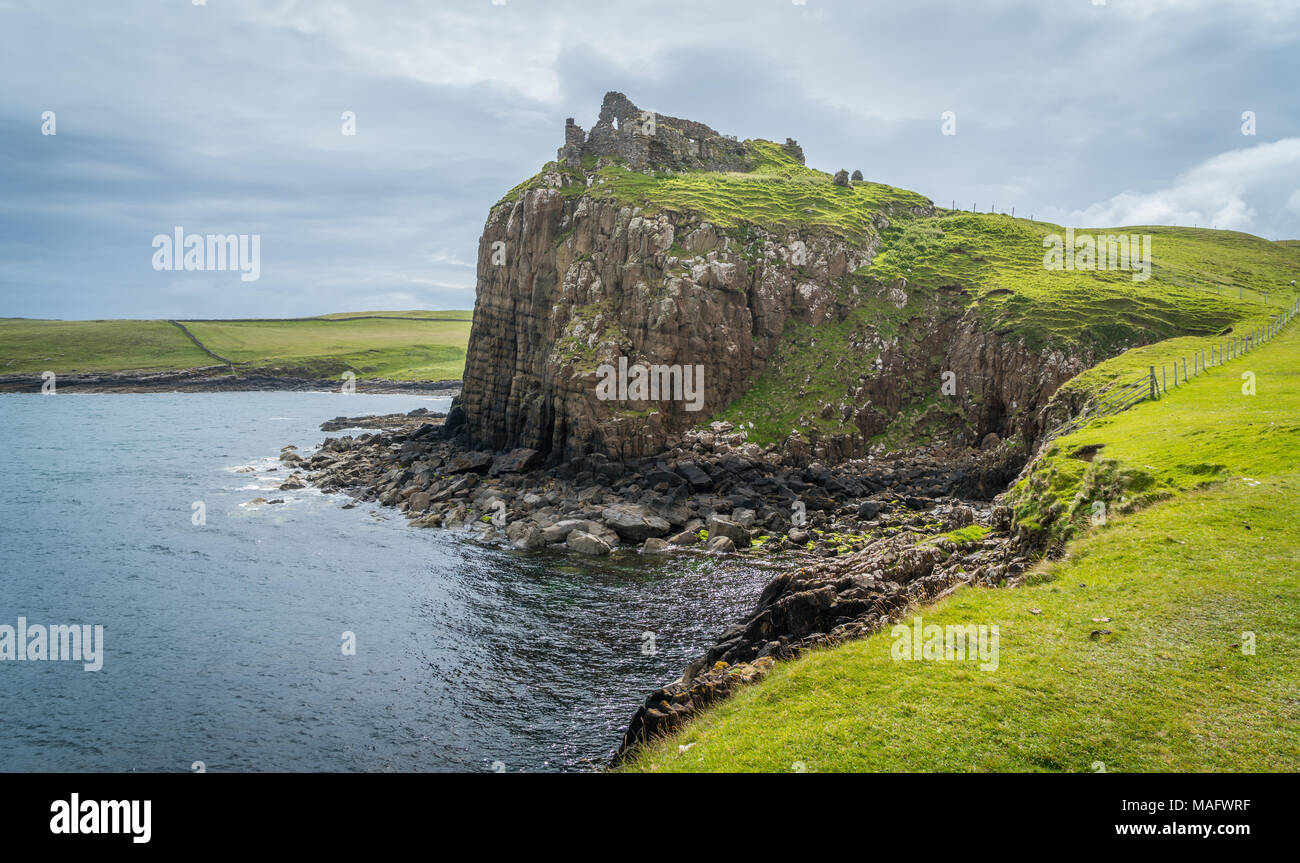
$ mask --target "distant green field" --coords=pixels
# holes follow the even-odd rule
[[[318,318],[287,320],[181,321],[210,351],[232,362],[236,373],[253,369],[273,369],[289,375],[331,377],[351,369],[358,377],[403,380],[452,380],[461,378],[472,313],[460,310],[339,313]],[[0,318],[0,374],[38,374],[46,369],[61,373],[134,370],[155,371],[217,365],[219,361],[200,350],[175,324],[158,320],[60,321]]]
[[[472,310],[441,310],[437,311],[421,310],[390,310],[388,311],[369,311],[334,313],[318,316],[320,319],[335,320],[374,316],[383,317],[414,318],[437,320],[454,320],[471,321],[473,314]]]
[[[38,374],[45,370],[66,373],[72,372],[179,369],[211,365],[215,362],[189,341],[179,329],[165,321],[151,320],[118,320],[72,321],[16,319],[0,319],[0,374]]]
[[[470,320],[438,321],[413,320],[409,317],[393,316],[389,319],[367,318],[340,321],[312,320],[293,322],[250,321],[230,322],[186,322],[191,332],[210,349],[240,365],[275,368],[301,374],[332,376],[350,369],[362,377],[404,380],[436,380],[459,379],[463,371]]]

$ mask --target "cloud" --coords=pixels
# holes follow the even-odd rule
[[[1098,8],[1087,2],[909,0],[905,3],[642,0],[429,3],[412,0],[223,0],[199,6],[173,0],[101,0],[70,16],[56,5],[0,2],[0,314],[55,317],[292,316],[384,307],[465,308],[471,304],[478,236],[490,206],[556,154],[567,115],[589,128],[605,90],[621,90],[643,108],[700,121],[739,137],[798,138],[814,168],[846,169],[947,202],[991,204],[1058,221],[1172,221],[1240,227],[1273,238],[1300,236],[1300,195],[1289,150],[1300,135],[1291,77],[1300,41],[1300,15],[1294,2],[1193,3],[1182,0],[1112,0]],[[221,274],[152,272],[150,238],[178,224],[198,233],[261,233],[262,281],[233,284]],[[1240,114],[1256,111],[1260,136],[1277,144],[1241,148]],[[58,112],[58,136],[39,135],[40,114]],[[941,136],[939,116],[955,110],[960,134]],[[340,114],[355,111],[357,135],[340,135]]]
[[[1169,224],[1218,228],[1277,236],[1300,236],[1296,229],[1300,212],[1300,137],[1287,139],[1223,153],[1206,160],[1177,176],[1169,187],[1148,193],[1125,191],[1109,199],[1072,212],[1070,222],[1091,227]]]

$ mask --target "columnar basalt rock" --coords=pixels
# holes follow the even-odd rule
[[[858,249],[838,239],[813,234],[756,232],[747,250],[729,234],[691,214],[665,212],[651,216],[614,201],[585,196],[567,197],[552,188],[532,189],[491,211],[480,245],[478,293],[466,364],[463,394],[449,420],[450,431],[463,433],[466,443],[482,449],[534,448],[558,461],[594,451],[621,458],[650,455],[663,449],[674,435],[706,419],[747,390],[778,342],[788,319],[817,322],[839,303],[833,282],[870,260],[874,245]],[[703,366],[703,383],[698,411],[684,399],[653,402],[603,401],[598,397],[599,366],[622,358],[641,365]],[[809,273],[815,280],[795,287],[802,273]]]

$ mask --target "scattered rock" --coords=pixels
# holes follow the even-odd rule
[[[733,547],[746,548],[752,543],[749,532],[738,523],[716,516],[708,520],[706,527],[709,537],[709,548],[713,549],[713,541],[721,536],[731,540]]]
[[[671,526],[665,519],[648,513],[643,506],[632,504],[617,504],[605,508],[600,515],[607,525],[615,530],[622,539],[632,542],[641,542],[650,537],[661,537],[669,533]]]
[[[581,530],[573,530],[567,537],[565,544],[570,550],[587,555],[606,555],[610,553],[611,549],[610,545],[598,537]]]
[[[725,535],[711,536],[706,545],[706,550],[711,552],[722,553],[734,553],[736,550],[736,545],[731,538]]]
[[[480,474],[486,473],[493,461],[493,456],[489,453],[476,451],[472,452],[459,453],[450,460],[444,469],[447,474],[452,475],[470,472]]]

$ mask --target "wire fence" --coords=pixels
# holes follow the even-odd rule
[[[1175,359],[1171,364],[1151,365],[1146,374],[1113,387],[1102,395],[1095,405],[1089,405],[1077,416],[1064,422],[1046,436],[1048,440],[1076,431],[1092,420],[1117,414],[1145,400],[1157,400],[1168,391],[1213,368],[1242,357],[1275,336],[1300,313],[1300,298],[1268,323],[1242,335],[1236,335],[1220,344],[1201,349],[1191,355]]]
[[[1220,296],[1248,299],[1266,305],[1275,305],[1279,302],[1277,295],[1257,288],[1246,287],[1236,276],[1202,272],[1188,269],[1182,270],[1175,268],[1154,264],[1152,271],[1153,278],[1176,286],[1203,291]],[[1284,286],[1279,286],[1284,295],[1288,289]]]

